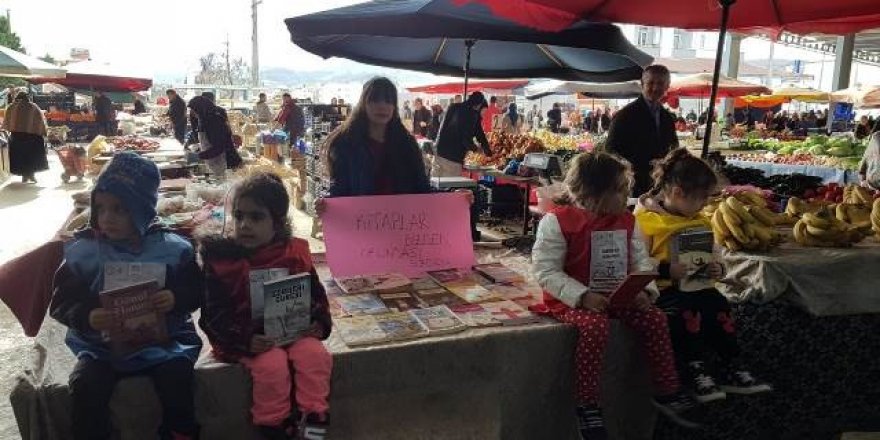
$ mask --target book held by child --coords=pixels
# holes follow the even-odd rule
[[[305,273],[285,277],[263,283],[264,296],[263,322],[265,335],[274,340],[277,345],[282,345],[296,340],[311,327],[311,289],[310,274]]]
[[[168,340],[168,336],[164,314],[159,312],[155,308],[152,297],[158,290],[158,284],[155,280],[99,292],[102,307],[112,313],[114,318],[114,325],[106,332],[113,354],[120,357],[137,351],[145,347],[165,344]]]

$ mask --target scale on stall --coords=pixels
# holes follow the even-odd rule
[[[553,183],[553,178],[562,178],[562,169],[559,156],[545,153],[527,153],[520,166],[538,171],[538,175],[541,179],[544,185],[548,185]]]

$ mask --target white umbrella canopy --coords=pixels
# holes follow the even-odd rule
[[[28,78],[37,77],[60,78],[65,77],[66,70],[62,68],[22,53],[13,50],[6,47],[0,46],[0,76],[5,77],[19,77]]]
[[[565,81],[549,81],[526,89],[526,98],[532,100],[552,95],[564,95],[581,94],[587,97],[605,99],[614,99],[633,98],[638,96],[641,92],[641,87],[639,81],[633,81],[609,83],[570,82]]]
[[[838,102],[851,103],[857,108],[880,108],[880,85],[872,86],[856,86],[836,91],[831,93],[831,101]]]

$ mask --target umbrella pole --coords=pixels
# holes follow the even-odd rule
[[[702,153],[701,155],[704,159],[708,156],[711,139],[712,128],[714,120],[713,116],[715,109],[715,102],[717,95],[721,64],[727,29],[729,18],[730,8],[736,0],[717,0],[722,7],[722,17],[716,54],[711,92],[707,116],[707,123],[703,141]]]
[[[463,100],[467,100],[468,87],[471,55],[472,48],[477,40],[465,40],[466,52],[466,56],[464,70],[464,85]]]

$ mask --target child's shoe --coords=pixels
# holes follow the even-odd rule
[[[290,440],[295,438],[295,430],[287,420],[281,424],[276,426],[272,426],[260,425],[258,426],[260,433],[265,440]]]
[[[728,393],[747,395],[772,391],[772,386],[768,383],[755,379],[750,372],[743,368],[734,368],[729,370],[723,377],[723,381],[721,385],[721,389]]]
[[[587,406],[577,406],[576,409],[577,422],[581,440],[607,440],[607,432],[605,428],[601,410],[596,406],[591,405]]]
[[[327,431],[329,427],[329,414],[326,413],[322,414],[311,413],[307,414],[304,414],[299,424],[299,440],[327,440]]]
[[[726,398],[726,393],[720,388],[716,384],[712,376],[708,374],[702,361],[693,361],[688,364],[688,369],[694,388],[694,397],[701,403],[705,403]]]
[[[698,428],[702,425],[703,415],[703,411],[696,401],[687,394],[679,391],[668,395],[654,397],[652,400],[653,405],[657,408],[660,413],[666,416],[675,423],[683,427],[690,429],[694,429]]]

